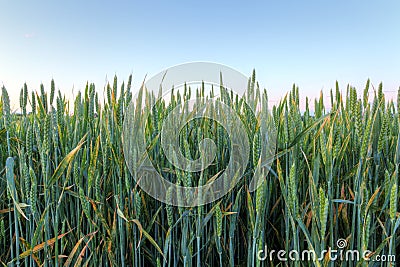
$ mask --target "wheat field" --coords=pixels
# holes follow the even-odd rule
[[[400,163],[400,88],[396,101],[385,99],[381,83],[376,90],[367,80],[366,87],[358,91],[350,86],[331,90],[329,103],[324,103],[324,95],[316,99],[305,99],[305,111],[300,108],[299,88],[294,86],[276,106],[268,107],[267,91],[258,87],[254,72],[249,79],[248,95],[238,98],[232,97],[222,86],[214,91],[220,91],[221,100],[237,112],[249,133],[248,137],[252,147],[246,173],[229,193],[212,203],[197,207],[178,207],[164,204],[147,195],[135,182],[137,177],[126,166],[121,138],[127,108],[132,100],[132,75],[125,83],[114,79],[104,90],[104,100],[100,100],[101,90],[96,90],[94,84],[90,84],[70,102],[60,93],[52,80],[47,91],[42,83],[39,90],[30,90],[25,83],[20,92],[20,112],[11,111],[7,90],[3,86],[0,108],[0,264],[4,266],[275,266],[395,266],[395,262],[332,260],[326,252],[322,258],[307,261],[299,260],[282,262],[276,257],[259,258],[259,250],[313,250],[319,255],[325,250],[336,248],[338,239],[347,241],[346,249],[372,252],[367,255],[372,259],[378,255],[400,255],[399,171]],[[158,102],[149,111],[152,115],[147,120],[146,134],[151,145],[148,152],[166,178],[175,183],[191,186],[203,183],[226,168],[231,149],[225,132],[212,120],[193,120],[185,126],[180,139],[183,153],[187,158],[199,158],[198,140],[205,138],[216,140],[217,154],[214,164],[201,173],[188,173],[175,168],[163,156],[158,145],[160,128],[165,115],[189,96],[207,97],[201,88],[188,88],[182,93],[173,93],[169,102]],[[269,107],[272,111],[272,117],[277,133],[275,156],[269,172],[261,177],[263,182],[256,192],[249,192],[248,184],[260,151],[258,119]],[[261,108],[254,114],[250,113],[244,104],[250,101]],[[156,96],[142,92],[144,103],[153,103]]]

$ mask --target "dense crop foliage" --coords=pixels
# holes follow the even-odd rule
[[[384,255],[400,255],[399,215],[400,119],[400,89],[397,103],[386,101],[381,84],[377,91],[371,89],[368,81],[361,98],[353,87],[348,87],[344,94],[337,88],[331,92],[331,109],[326,110],[322,95],[314,103],[314,111],[310,110],[308,98],[305,112],[300,111],[299,89],[295,87],[271,110],[278,135],[276,156],[269,173],[262,177],[263,182],[256,192],[248,192],[248,180],[259,149],[257,141],[258,113],[254,116],[247,111],[245,102],[261,107],[258,112],[266,112],[267,92],[259,89],[254,74],[249,81],[248,94],[242,99],[233,97],[221,86],[221,99],[237,111],[249,132],[249,139],[253,144],[247,175],[224,197],[213,203],[193,208],[185,208],[166,205],[150,197],[137,186],[133,176],[126,166],[121,139],[125,111],[132,98],[130,76],[127,84],[118,84],[116,76],[112,85],[106,87],[104,101],[100,101],[94,85],[87,85],[85,91],[77,95],[73,103],[68,102],[56,89],[53,80],[48,93],[41,84],[39,91],[30,92],[26,85],[20,91],[20,114],[10,111],[10,102],[7,91],[3,86],[0,107],[0,264],[20,266],[200,266],[286,266],[275,257],[257,260],[258,250],[315,250],[318,256],[325,249],[337,247],[336,240],[347,239],[347,249],[368,250]],[[163,158],[157,143],[162,119],[166,112],[192,94],[206,98],[203,89],[188,88],[183,94],[173,93],[170,103],[160,102],[153,106],[146,130],[151,145],[150,152],[159,169],[172,181],[187,186],[203,183],[225,168],[230,151],[229,141],[224,130],[211,120],[192,120],[181,134],[181,148],[186,157],[195,159],[199,156],[198,141],[207,137],[216,140],[218,151],[215,164],[204,172],[191,174],[176,169]],[[330,261],[327,253],[324,258],[308,261],[291,261],[289,266],[354,266],[356,262]],[[154,104],[155,96],[142,91],[143,103]]]

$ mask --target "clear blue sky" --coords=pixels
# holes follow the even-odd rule
[[[83,89],[86,81],[95,82],[98,89],[102,90],[107,76],[110,81],[115,74],[124,79],[132,72],[137,86],[146,73],[150,76],[167,67],[189,61],[210,61],[225,64],[250,75],[252,68],[256,69],[260,83],[270,91],[270,99],[277,100],[295,83],[299,85],[301,97],[316,97],[322,89],[327,93],[338,79],[343,90],[348,82],[361,89],[369,76],[376,87],[381,80],[386,91],[397,91],[400,84],[400,1],[363,1],[359,0],[311,1],[262,1],[258,2],[232,1],[101,1],[0,1],[0,82],[6,86],[14,103],[18,103],[19,90],[26,80],[30,89],[38,89],[41,81],[48,89],[52,76],[55,80],[57,88],[70,95],[73,86],[75,91]],[[387,92],[388,96],[395,96],[394,92]]]

